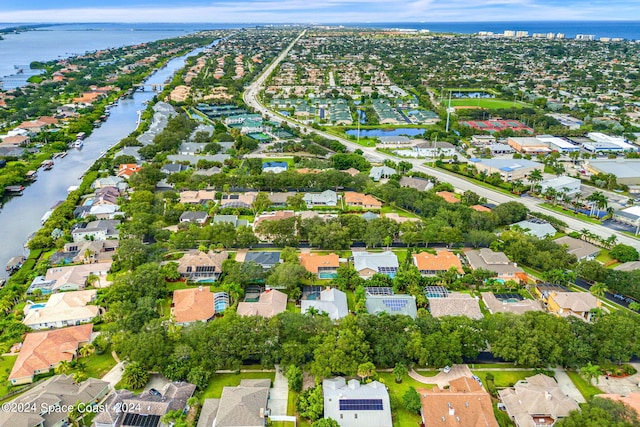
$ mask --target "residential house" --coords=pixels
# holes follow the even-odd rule
[[[27,334],[21,347],[20,352],[8,378],[12,385],[31,383],[35,375],[49,372],[56,367],[63,361],[70,362],[77,354],[78,348],[83,344],[88,344],[91,339],[93,327],[92,323],[78,326],[41,332],[35,332]]]
[[[564,236],[560,238],[553,241],[560,245],[565,245],[566,249],[569,254],[575,255],[578,261],[583,260],[593,260],[600,254],[601,250],[600,248],[594,245],[583,240],[574,238],[569,236]]]
[[[169,163],[163,165],[160,170],[163,173],[167,175],[171,175],[173,174],[182,172],[191,169],[190,166],[179,163]]]
[[[376,274],[384,274],[392,278],[396,275],[399,265],[397,256],[392,251],[387,251],[380,253],[370,253],[365,251],[363,252],[353,252],[353,264],[360,277],[367,279]]]
[[[330,319],[335,321],[348,315],[349,312],[348,307],[346,294],[338,289],[326,287],[324,290],[307,293],[303,292],[303,297],[301,301],[301,311],[303,314],[312,309],[320,313],[326,313]]]
[[[429,310],[432,316],[437,318],[447,316],[465,316],[469,318],[478,320],[483,318],[478,299],[468,294],[462,293],[450,292],[446,297],[428,298],[429,304]]]
[[[502,297],[499,299],[491,292],[482,292],[482,299],[486,307],[492,314],[499,313],[505,313],[507,312],[515,314],[522,314],[528,311],[543,311],[540,302],[536,300],[516,298],[508,298]]]
[[[267,420],[266,411],[271,381],[267,379],[242,379],[238,387],[224,387],[220,399],[205,399],[197,427],[265,427]]]
[[[341,427],[393,427],[390,400],[386,386],[378,381],[362,384],[358,380],[354,379],[347,381],[342,377],[323,380],[322,386],[324,398],[324,417],[336,420]]]
[[[382,208],[382,202],[371,196],[360,193],[354,192],[345,192],[343,199],[347,207],[353,208],[372,209],[378,209]]]
[[[81,290],[86,286],[89,276],[93,276],[97,278],[96,287],[102,287],[107,285],[106,276],[111,267],[112,262],[97,263],[60,267],[53,267],[48,269],[45,276],[37,276],[32,282],[27,291],[27,294],[32,294],[36,289],[40,289],[42,296],[56,292]]]
[[[123,178],[128,179],[134,174],[140,171],[142,167],[142,166],[135,164],[121,164],[118,169],[117,176]]]
[[[136,146],[126,146],[128,147],[123,147],[121,150],[116,153],[115,153],[113,158],[115,159],[121,156],[130,156],[134,158],[136,163],[140,165],[143,161],[142,157],[139,152],[139,149],[142,147]]]
[[[487,248],[483,248],[479,250],[466,250],[465,255],[472,269],[483,269],[495,272],[498,279],[506,281],[513,280],[518,283],[527,281],[527,274],[515,263],[510,262],[506,255],[501,252],[495,252]]]
[[[222,272],[222,267],[223,261],[229,257],[227,251],[218,252],[208,251],[207,253],[196,250],[191,250],[178,260],[178,271],[181,277],[191,282],[212,282],[218,280]]]
[[[564,392],[553,377],[549,377],[543,374],[539,374],[519,381],[512,387],[503,389],[498,392],[507,413],[517,427],[531,427],[552,426],[560,419],[568,416],[571,412],[580,410],[578,403]]]
[[[165,386],[158,390],[159,395],[149,392],[135,393],[125,389],[114,390],[103,403],[104,410],[98,412],[93,421],[95,427],[131,427],[135,426],[148,427],[163,427],[168,426],[160,421],[168,412],[186,412],[188,408],[187,402],[194,392],[197,386],[189,383],[176,381],[167,382]]]
[[[640,269],[640,261],[632,261],[630,262],[626,262],[614,267],[615,270],[626,271],[631,271],[635,270]]]
[[[181,223],[191,223],[200,225],[204,225],[208,218],[208,213],[203,211],[186,211],[181,214],[179,221]]]
[[[36,304],[28,304],[24,310],[25,316],[23,320],[24,324],[34,330],[60,328],[68,326],[76,326],[81,324],[90,322],[101,313],[101,309],[96,305],[87,305],[96,300],[97,294],[97,290],[84,290],[68,292],[58,293],[51,295],[44,307],[38,308]]]
[[[636,412],[640,413],[640,392],[630,392],[625,396],[618,394],[599,394],[595,396],[601,398],[608,399],[624,403],[627,406],[633,408]]]
[[[287,200],[291,197],[295,196],[300,193],[294,192],[278,192],[274,193],[269,193],[268,197],[271,202],[271,207],[279,208],[288,206]]]
[[[276,211],[264,212],[256,217],[254,220],[253,225],[254,230],[257,230],[260,224],[265,221],[277,221],[295,217],[295,212],[291,210],[280,210]],[[262,236],[266,238],[269,236]]]
[[[231,224],[236,228],[242,226],[248,226],[249,224],[247,220],[242,219],[238,219],[238,215],[214,215],[213,222],[214,224],[221,223],[227,223]]]
[[[286,293],[273,289],[268,289],[261,293],[258,301],[252,302],[245,301],[238,304],[237,310],[237,314],[243,316],[258,316],[270,318],[286,310],[288,297]]]
[[[591,294],[586,292],[559,292],[553,291],[548,294],[546,302],[548,308],[550,312],[557,314],[563,317],[572,316],[578,317],[587,321],[591,321],[594,317],[592,310],[599,308],[603,305],[600,300]]]
[[[108,205],[118,205],[119,199],[121,195],[121,191],[116,187],[107,186],[97,189],[92,199],[91,206]]]
[[[70,422],[67,411],[61,410],[43,411],[42,407],[68,408],[80,402],[90,405],[101,400],[109,391],[109,383],[95,378],[90,378],[78,384],[71,375],[57,375],[45,380],[37,386],[21,394],[16,398],[8,402],[10,408],[37,408],[36,411],[25,410],[21,411],[0,411],[0,425],[10,427],[45,427],[65,425]]]
[[[79,243],[86,240],[97,241],[112,239],[118,239],[119,235],[118,226],[122,223],[118,220],[98,220],[87,223],[80,223],[73,228],[71,234],[74,242]]]
[[[284,172],[288,170],[289,166],[287,162],[270,161],[262,164],[262,173],[266,173],[270,172],[276,174]]]
[[[415,319],[417,316],[417,310],[416,299],[413,295],[397,294],[393,294],[393,292],[383,292],[382,294],[378,294],[379,288],[374,287],[372,288],[366,288],[365,295],[366,293],[365,305],[368,313],[374,315],[378,315],[382,313],[386,313],[390,315],[406,315]]]
[[[237,194],[231,194],[223,195],[220,205],[221,208],[238,208],[251,209],[257,197],[257,193],[253,192],[247,192],[249,193]]]
[[[433,182],[427,179],[415,177],[410,177],[404,176],[400,179],[399,183],[401,187],[408,187],[413,188],[419,191],[427,191],[433,188],[434,185]]]
[[[453,268],[457,271],[458,274],[464,274],[461,261],[456,254],[447,250],[440,250],[434,255],[428,252],[422,252],[412,255],[414,263],[423,276],[434,276],[441,272],[446,272]]]
[[[212,293],[210,287],[199,286],[198,288],[192,288],[175,290],[173,294],[173,300],[171,310],[172,317],[176,325],[180,325],[185,326],[200,321],[205,322],[213,318],[215,314],[214,299],[214,293]]]
[[[3,147],[24,147],[30,143],[30,139],[28,136],[20,135],[14,135],[10,136],[5,136],[1,138],[1,143]]]
[[[352,167],[351,167],[347,169],[340,172],[343,172],[353,177],[361,173],[359,170]]]
[[[368,211],[361,215],[360,216],[367,221],[369,221],[380,218],[380,215],[376,213],[369,211]]]
[[[541,220],[537,218],[531,218],[511,225],[511,227],[517,227],[524,231],[525,233],[536,237],[539,239],[543,239],[547,237],[550,237],[555,235],[557,231],[552,225],[545,221]]]
[[[222,163],[231,157],[229,154],[202,155],[191,155],[175,154],[171,154],[167,156],[167,161],[177,163],[188,163],[192,166],[196,167],[199,161],[204,160],[210,162],[217,162]]]
[[[339,257],[337,254],[333,253],[326,255],[321,255],[314,253],[301,253],[299,257],[301,265],[308,271],[321,279],[331,279],[336,277],[339,264]]]
[[[460,203],[460,199],[453,193],[448,191],[441,191],[436,193],[436,194],[447,202],[453,204]]]
[[[107,262],[111,262],[119,245],[119,240],[104,240],[98,241],[85,240],[78,242],[73,242],[65,244],[63,253],[61,254],[63,263],[70,259],[74,263],[86,263]],[[52,265],[57,263],[52,261]]]
[[[484,205],[473,205],[468,207],[478,212],[491,212],[491,208],[488,207]]]
[[[338,195],[335,191],[331,190],[327,190],[321,193],[305,193],[303,199],[309,209],[315,206],[326,206],[333,207],[337,206]]]
[[[208,203],[215,202],[216,198],[216,191],[201,190],[196,191],[184,191],[180,192],[180,203],[187,204],[204,204]]]
[[[371,168],[369,176],[373,181],[378,181],[388,178],[397,173],[395,169],[387,166],[376,166]]]
[[[417,390],[420,395],[422,405],[421,412],[422,421],[425,426],[464,427],[495,427],[499,426],[494,414],[490,395],[485,391],[480,383],[471,377],[461,377],[450,381],[448,388],[437,386],[430,390],[422,389]]]
[[[244,262],[253,262],[259,265],[266,271],[274,267],[278,264],[282,262],[281,257],[280,259],[281,253],[279,252],[247,252],[244,259]]]

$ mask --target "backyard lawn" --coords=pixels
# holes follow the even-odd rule
[[[201,399],[210,398],[221,398],[223,387],[229,386],[233,387],[239,385],[241,380],[246,379],[270,379],[273,383],[275,376],[275,372],[248,372],[250,373],[226,374],[214,374],[207,387],[203,392]]]
[[[491,373],[494,377],[494,382],[495,386],[499,388],[510,387],[514,385],[517,381],[522,380],[528,377],[536,375],[536,370],[518,370],[508,371],[510,370],[493,371],[473,370],[472,373],[480,377],[484,384],[486,381],[486,375]]]
[[[111,350],[108,350],[101,354],[93,354],[85,358],[80,358],[86,363],[86,367],[84,370],[85,374],[89,377],[96,378],[101,378],[108,372],[116,365],[116,361],[111,354]]]

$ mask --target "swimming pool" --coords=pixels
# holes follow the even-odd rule
[[[43,308],[47,305],[43,303],[39,303],[37,304],[32,304],[27,306],[27,307],[29,310],[34,309],[38,309]]]

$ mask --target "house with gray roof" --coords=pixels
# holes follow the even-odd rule
[[[614,270],[625,271],[631,271],[635,270],[640,269],[640,261],[633,261],[631,262],[626,262],[614,267]]]
[[[170,163],[162,166],[160,170],[161,172],[166,174],[169,175],[176,173],[177,173],[188,170],[190,167],[186,165],[184,165],[180,163]]]
[[[380,253],[371,253],[365,251],[361,252],[353,252],[353,264],[360,277],[367,279],[376,274],[384,274],[392,278],[394,277],[397,272],[399,265],[397,256],[392,251],[387,251]]]
[[[114,154],[114,159],[121,156],[131,156],[135,158],[135,163],[139,163],[143,160],[141,154],[140,156],[139,151],[140,147],[130,146],[128,146],[121,149],[121,150]]]
[[[276,174],[287,171],[289,167],[288,163],[283,161],[269,161],[262,164],[262,172],[265,173],[270,172]]]
[[[543,239],[547,237],[554,236],[557,230],[553,226],[547,222],[536,218],[531,218],[511,225],[512,228],[516,226],[523,230],[527,234],[537,237],[539,239]]]
[[[354,379],[347,381],[342,376],[331,379],[325,379],[323,383],[324,409],[324,417],[336,420],[341,427],[393,427],[389,395],[385,385],[375,380],[366,384],[361,384],[358,380]]]
[[[433,182],[429,180],[423,178],[413,177],[408,177],[404,176],[400,179],[399,183],[401,187],[408,187],[413,188],[420,191],[427,191],[433,188],[434,186]]]
[[[600,248],[594,245],[583,240],[574,238],[569,236],[564,236],[560,238],[553,241],[559,245],[565,245],[568,253],[575,255],[578,261],[583,260],[593,260],[600,254],[601,250]]]
[[[89,403],[97,402],[109,392],[109,383],[98,379],[90,378],[80,383],[76,383],[71,375],[57,375],[48,379],[8,402],[12,406],[28,408],[35,407],[37,411],[0,411],[0,425],[10,427],[62,426],[69,421],[68,412],[60,410],[42,411],[42,407],[67,407],[78,402]]]
[[[429,304],[429,310],[432,316],[437,318],[447,316],[464,316],[478,320],[483,317],[478,300],[474,297],[468,294],[453,292],[455,293],[448,293],[446,297],[432,297],[428,298]]]
[[[277,252],[247,252],[244,259],[244,262],[254,262],[262,267],[265,271],[270,269],[275,266],[281,262],[281,254],[278,250]]]
[[[85,224],[81,223],[74,228],[71,233],[74,242],[80,242],[84,240],[97,240],[95,241],[111,239],[117,239],[119,235],[118,227],[121,221],[117,220],[96,220]]]
[[[179,223],[192,223],[196,224],[201,225],[205,224],[208,217],[208,213],[203,211],[187,211],[182,213],[179,219]]]
[[[511,262],[503,252],[495,252],[488,248],[483,248],[479,250],[465,250],[465,255],[470,266],[474,269],[482,269],[492,271],[496,273],[498,279],[506,280],[512,280],[519,282],[523,280],[526,273],[515,263]]]
[[[319,293],[319,295],[315,294],[311,297],[305,295],[301,301],[301,311],[303,314],[312,308],[316,310],[320,313],[326,313],[331,320],[337,320],[344,317],[349,313],[346,294],[338,289],[332,288],[326,288]]]
[[[212,162],[218,162],[222,163],[231,157],[227,154],[203,155],[188,155],[176,154],[174,155],[168,155],[167,160],[174,162],[188,162],[192,165],[196,165],[200,160],[204,160]]]
[[[387,178],[397,173],[395,169],[387,166],[376,166],[371,168],[369,175],[369,179],[370,178],[375,181],[380,181],[380,179]]]
[[[336,192],[332,190],[327,190],[321,193],[306,193],[303,198],[304,201],[309,209],[315,206],[328,206],[333,207],[337,206],[338,197]]]
[[[98,178],[91,184],[91,188],[98,190],[105,187],[114,187],[121,191],[121,192],[125,191],[128,187],[128,183],[121,177],[111,176],[102,178]]]
[[[220,399],[205,399],[198,427],[264,427],[267,420],[266,411],[271,380],[267,379],[242,379],[238,387],[224,387]]]
[[[414,296],[402,294],[386,295],[375,295],[367,294],[365,302],[366,309],[369,314],[377,315],[381,313],[386,313],[392,315],[407,315],[415,319],[417,316],[416,298]]]

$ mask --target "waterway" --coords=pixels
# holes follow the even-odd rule
[[[145,103],[154,97],[156,93],[149,91],[136,91],[131,98],[120,99],[116,105],[111,108],[109,118],[85,140],[82,149],[70,149],[66,157],[55,159],[53,169],[46,171],[39,169],[37,181],[26,188],[22,196],[10,199],[0,211],[0,278],[5,276],[4,267],[11,257],[28,253],[23,246],[28,236],[41,227],[41,217],[59,201],[66,199],[68,188],[79,184],[83,174],[95,161],[111,147],[135,130],[139,111],[145,109]],[[173,59],[163,68],[152,74],[147,80],[147,84],[161,84],[175,72],[184,66],[186,57],[199,53],[203,49],[197,49],[184,56]]]

